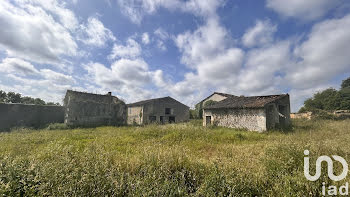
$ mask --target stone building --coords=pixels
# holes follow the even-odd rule
[[[64,122],[69,125],[76,126],[90,126],[111,125],[115,126],[120,125],[126,125],[127,109],[126,105],[123,101],[116,97],[111,95],[111,92],[105,95],[103,95],[67,90],[64,100],[65,114],[64,118]]]
[[[189,120],[189,107],[174,99],[170,97],[165,97],[163,98],[159,98],[147,100],[142,101],[130,104],[127,105],[128,109],[128,113],[127,124],[137,124],[139,125],[153,123],[160,123],[160,124],[181,122]]]
[[[283,94],[279,95],[257,96],[246,97],[242,96],[227,95],[224,99],[221,97],[211,105],[203,107],[203,125],[205,126],[214,125],[233,128],[242,128],[254,131],[262,132],[268,130],[276,128],[284,128],[290,126],[290,100],[288,94]],[[215,93],[211,96],[219,97]]]
[[[197,110],[196,112],[198,116],[198,117],[202,117],[203,115],[203,107],[207,104],[204,104],[208,101],[212,101],[216,102],[221,101],[229,97],[235,96],[234,95],[223,93],[218,92],[214,92],[214,93],[207,97],[197,104],[196,105],[196,110]]]

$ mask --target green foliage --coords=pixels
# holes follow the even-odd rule
[[[341,89],[350,88],[350,77],[342,81],[341,88]]]
[[[217,101],[209,100],[204,103],[204,107],[206,107],[214,105],[218,103]]]
[[[7,96],[6,92],[5,92],[1,90],[0,91],[0,102],[6,102]]]
[[[29,96],[22,97],[22,95],[18,93],[13,92],[9,92],[7,93],[1,90],[0,91],[0,102],[9,103],[20,103],[27,104],[44,105],[55,105],[59,106],[61,104],[57,103],[50,102],[46,103],[41,99],[40,98],[36,98],[28,97]]]
[[[86,129],[66,129],[60,124],[50,125],[50,129],[40,130],[19,130],[8,133],[0,133],[0,196],[306,196],[320,196],[322,183],[340,185],[344,182],[330,182],[327,176],[327,169],[322,169],[323,175],[317,182],[307,181],[303,174],[303,150],[310,150],[311,163],[315,163],[315,159],[321,155],[338,155],[348,159],[350,155],[350,145],[345,139],[350,138],[350,120],[339,121],[321,120],[308,121],[304,120],[294,122],[294,132],[286,134],[278,132],[274,132],[262,134],[219,127],[211,128],[203,128],[199,119],[187,123],[166,125],[150,125],[142,127],[102,127]],[[335,173],[340,173],[341,165],[335,165]],[[314,165],[311,165],[311,171],[314,172]],[[344,181],[350,181],[348,176]]]
[[[9,92],[8,91],[7,96],[6,102],[9,103],[20,103],[21,101],[21,94],[13,92]]]
[[[308,111],[305,107],[301,107],[298,112],[299,113],[304,113]]]
[[[196,117],[197,115],[199,119],[202,119],[203,115],[202,103],[199,103],[195,105],[195,107]]]
[[[303,108],[299,110],[299,112],[303,111],[303,112],[307,111],[320,110],[332,111],[337,110],[350,110],[350,78],[344,80],[341,85],[341,89],[339,91],[334,89],[335,88],[329,88],[321,92],[316,93],[313,97],[306,100],[305,100]]]
[[[63,130],[70,129],[70,128],[67,124],[61,123],[54,123],[50,124],[47,128],[49,130]]]
[[[34,100],[34,104],[37,105],[46,105],[45,101],[41,100],[43,99],[37,98],[35,99]]]
[[[350,110],[350,87],[345,87],[347,88],[342,88],[338,93],[339,107],[339,109],[348,110]]]
[[[200,117],[198,115],[198,111],[196,109],[192,110],[194,109],[190,109],[190,119],[199,119]]]

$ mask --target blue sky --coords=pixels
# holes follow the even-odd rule
[[[27,96],[40,97],[47,101],[61,102],[67,89],[105,94],[109,91],[128,102],[163,96],[171,96],[191,106],[215,91],[241,95],[261,95],[287,93],[291,95],[292,111],[300,108],[304,100],[317,91],[330,87],[338,88],[342,80],[350,76],[350,3],[345,0],[267,0],[263,1],[251,0],[238,1],[220,0],[107,0],[100,1],[76,0],[1,0],[0,8],[0,89],[7,91],[15,91]]]

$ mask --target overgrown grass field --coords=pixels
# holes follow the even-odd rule
[[[326,166],[323,166],[323,174],[320,180],[313,182],[307,181],[303,173],[304,149],[310,150],[311,174],[314,174],[315,159],[321,155],[340,155],[350,162],[350,120],[336,121],[312,120],[313,121],[301,120],[293,123],[293,130],[286,133],[275,131],[261,134],[253,132],[217,127],[209,128],[203,128],[200,121],[192,121],[188,123],[165,125],[150,125],[142,127],[102,127],[87,129],[33,130],[25,129],[17,130],[7,133],[0,133],[0,196],[140,196],[320,196],[322,183],[340,185],[349,180],[349,176],[341,182],[331,182],[326,175]],[[336,164],[336,171],[341,171],[340,167]]]

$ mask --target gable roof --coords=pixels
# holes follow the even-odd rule
[[[169,96],[165,97],[157,98],[145,100],[133,103],[127,104],[128,107],[141,106],[155,101],[164,100],[171,99],[169,100],[174,100],[174,101],[179,103],[187,107],[188,107],[188,106],[184,104]]]
[[[226,97],[237,97],[235,95],[227,94],[225,93],[215,92],[213,93],[204,99],[199,102],[200,103],[201,103],[209,98],[215,94],[220,95]]]
[[[267,104],[282,98],[286,96],[288,96],[288,94],[279,94],[281,95],[277,95],[257,96],[248,96],[250,97],[238,96],[240,97],[235,96],[229,97],[215,104],[210,106],[204,107],[204,109],[222,109],[227,108],[231,109],[240,108],[240,109],[247,108],[262,108]]]

